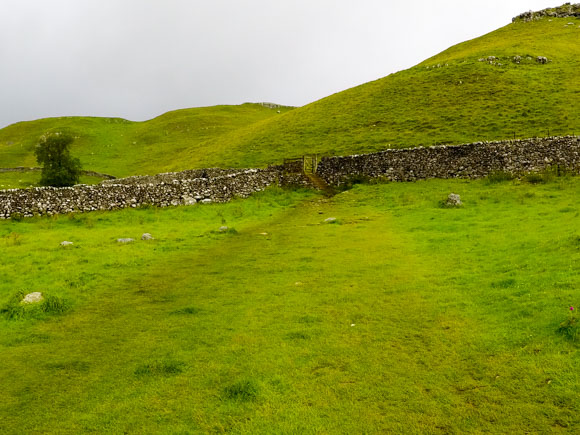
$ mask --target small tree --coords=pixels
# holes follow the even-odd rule
[[[40,183],[42,185],[60,187],[71,186],[79,182],[81,170],[81,164],[79,159],[71,157],[70,152],[70,146],[74,140],[73,136],[67,133],[59,132],[54,133],[48,133],[41,137],[35,151],[37,162],[43,166]]]

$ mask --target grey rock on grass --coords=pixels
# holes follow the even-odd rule
[[[456,207],[462,206],[463,204],[461,200],[460,195],[452,193],[448,196],[446,203],[446,205]]]
[[[130,243],[134,242],[134,239],[130,238],[120,238],[116,240],[118,241],[116,242],[121,243],[127,244],[125,243]]]
[[[44,298],[41,292],[33,292],[26,295],[25,296],[21,302],[23,304],[31,304],[41,302]]]

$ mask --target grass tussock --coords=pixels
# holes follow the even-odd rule
[[[177,361],[172,359],[165,359],[161,360],[157,360],[138,365],[133,373],[138,377],[155,376],[170,376],[177,375],[183,372],[185,368],[185,363],[181,361]]]
[[[24,291],[19,291],[13,295],[5,305],[0,309],[0,313],[8,320],[18,320],[32,318],[41,318],[50,315],[57,315],[67,313],[71,308],[71,304],[67,299],[54,295],[44,295],[43,300],[37,303],[33,303],[27,304],[22,302],[26,294]]]
[[[226,399],[237,401],[246,402],[255,400],[258,396],[259,392],[259,387],[256,381],[249,379],[244,379],[227,386],[224,388],[223,392]]]
[[[559,325],[558,332],[563,335],[567,338],[573,341],[577,341],[580,337],[580,323],[574,307],[570,307],[570,313],[567,319]]]
[[[508,182],[514,180],[514,175],[508,172],[502,171],[494,171],[486,176],[485,179],[488,184],[492,184],[503,183]]]

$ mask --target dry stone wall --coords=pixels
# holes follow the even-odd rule
[[[37,215],[49,215],[65,213],[120,209],[130,207],[136,208],[145,205],[164,206],[191,205],[198,203],[226,202],[235,197],[245,197],[270,185],[278,183],[279,171],[268,169],[264,170],[254,169],[233,171],[212,169],[205,172],[206,177],[192,177],[200,174],[196,171],[185,171],[181,173],[169,173],[151,177],[131,177],[124,179],[103,182],[96,185],[78,185],[68,188],[43,187],[24,189],[13,189],[0,191],[0,219],[9,219],[16,216],[29,217]]]
[[[563,169],[580,173],[580,136],[560,137],[491,142],[481,142],[464,145],[390,150],[371,154],[323,158],[318,166],[317,172],[329,185],[340,186],[356,175],[374,178],[382,178],[392,181],[411,181],[430,178],[482,178],[495,171],[504,171],[516,175],[524,173],[540,171],[557,164]]]
[[[79,185],[69,188],[39,188],[0,190],[0,219],[9,219],[18,216],[29,216],[116,209],[152,205],[161,207],[213,202],[226,202],[235,197],[246,197],[271,185],[313,186],[311,180],[301,172],[301,166],[293,161],[287,165],[273,166],[266,169],[233,170],[229,169],[203,169],[103,181],[96,185]],[[496,171],[504,171],[517,175],[530,172],[536,172],[557,165],[564,169],[580,173],[580,137],[569,136],[536,139],[474,143],[465,145],[391,150],[371,154],[324,158],[318,163],[317,174],[330,185],[339,186],[347,182],[354,176],[381,178],[392,181],[411,181],[430,178],[480,178]]]

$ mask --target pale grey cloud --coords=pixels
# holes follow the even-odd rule
[[[479,36],[509,23],[512,17],[527,10],[554,6],[538,0],[443,1],[418,0],[412,3],[377,0],[296,0],[289,2],[266,0],[52,0],[1,0],[0,29],[0,128],[13,122],[51,116],[77,115],[118,116],[134,120],[144,120],[173,109],[220,104],[237,104],[248,101],[270,101],[291,105],[303,105],[328,95],[411,66],[456,43]]]

